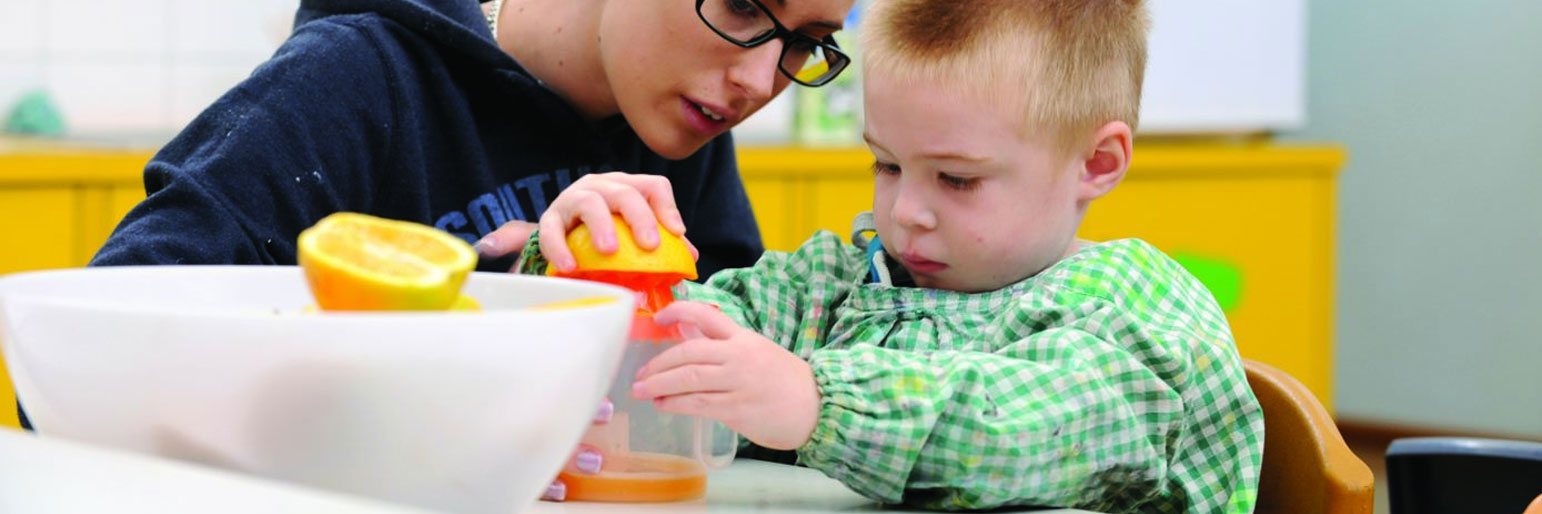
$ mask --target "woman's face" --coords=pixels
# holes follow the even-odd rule
[[[657,153],[672,160],[687,157],[761,108],[789,85],[790,80],[777,69],[784,41],[774,40],[753,48],[742,48],[720,37],[697,16],[695,0],[613,0],[605,2],[598,32],[601,65],[621,113],[644,142]],[[839,29],[854,0],[761,0],[765,7],[786,27],[819,40]],[[707,9],[740,11],[749,6],[749,0],[703,0]]]

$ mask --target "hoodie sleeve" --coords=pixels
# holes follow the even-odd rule
[[[387,165],[376,152],[389,150],[393,118],[391,77],[372,38],[346,20],[321,20],[301,25],[274,57],[257,68],[251,76],[207,108],[151,160],[143,173],[147,198],[130,211],[92,261],[91,265],[168,264],[293,264],[298,233],[326,214],[342,210],[368,211],[372,176]]]

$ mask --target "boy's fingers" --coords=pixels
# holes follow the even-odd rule
[[[483,237],[472,246],[483,257],[494,258],[501,257],[522,250],[529,237],[530,233],[536,229],[537,225],[526,221],[509,221]]]
[[[697,339],[680,343],[658,355],[654,357],[637,370],[634,380],[645,380],[653,375],[663,373],[682,366],[695,365],[720,365],[728,361],[728,350],[722,345],[710,340]]]
[[[714,306],[699,302],[675,302],[656,313],[654,319],[656,323],[667,326],[679,323],[683,323],[695,326],[705,337],[713,339],[726,339],[743,329],[729,317]]]
[[[707,364],[690,364],[671,368],[654,374],[634,383],[631,389],[631,394],[634,399],[647,400],[675,395],[725,391],[728,385],[722,366]]]
[[[671,414],[696,416],[709,419],[722,419],[722,410],[726,407],[731,405],[731,394],[722,392],[707,392],[663,397],[653,400],[654,407],[659,411]]]

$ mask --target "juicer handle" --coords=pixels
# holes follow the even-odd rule
[[[694,457],[711,469],[723,468],[731,464],[736,454],[738,443],[737,434],[719,422],[698,417],[694,417],[696,437],[693,451]]]

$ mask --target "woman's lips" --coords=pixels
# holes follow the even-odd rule
[[[685,97],[681,97],[681,103],[685,118],[692,128],[705,135],[715,135],[727,130],[729,121],[725,115],[722,119],[712,119],[701,111],[702,105],[691,101]],[[713,112],[721,114],[718,110]]]

